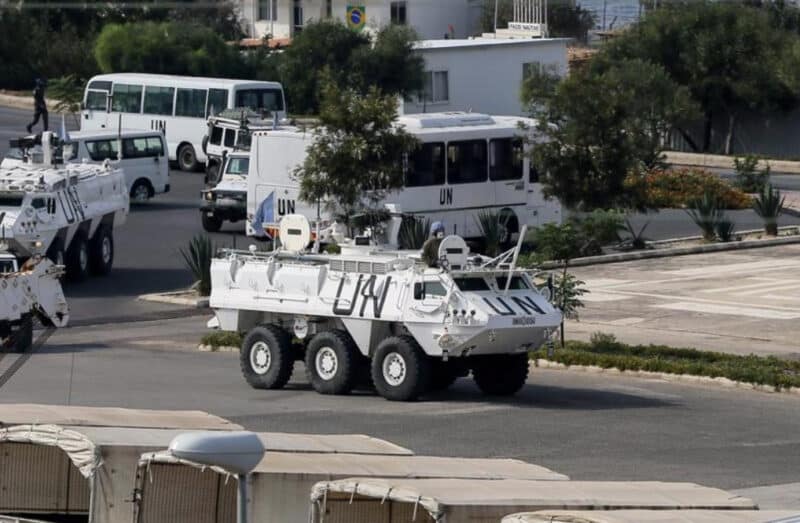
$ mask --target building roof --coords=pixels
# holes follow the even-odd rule
[[[500,46],[529,46],[542,45],[554,43],[563,43],[565,44],[572,40],[563,38],[533,38],[525,39],[491,38],[477,37],[479,38],[459,39],[449,39],[421,40],[415,43],[414,48],[421,51],[430,50],[441,50],[448,49],[489,47]]]
[[[501,523],[554,523],[558,522],[573,523],[770,523],[796,521],[800,520],[800,511],[743,510],[613,510],[611,511],[541,511],[533,513],[524,513],[508,516],[503,519]]]

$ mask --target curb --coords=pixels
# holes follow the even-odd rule
[[[209,297],[197,297],[194,291],[182,290],[160,293],[156,293],[141,295],[137,297],[138,300],[184,306],[195,309],[204,309],[209,307]]]
[[[796,244],[800,244],[800,235],[790,237],[782,237],[764,240],[745,240],[736,242],[716,243],[695,246],[681,247],[610,254],[579,258],[570,261],[570,267],[586,266],[649,259],[688,255],[769,247]],[[541,269],[553,269],[561,267],[561,264],[550,262],[540,265]]]
[[[762,385],[731,380],[723,377],[711,378],[713,377],[682,374],[675,374],[647,371],[620,370],[616,368],[605,368],[596,366],[568,365],[544,359],[531,360],[530,366],[554,370],[569,370],[594,374],[603,374],[661,380],[670,382],[712,385],[722,388],[735,388],[775,394],[788,394],[800,396],[800,387],[792,387],[788,389],[778,389],[770,385]]]
[[[202,352],[218,352],[229,353],[240,352],[240,348],[235,346],[217,346],[201,344],[196,349]]]
[[[666,162],[673,166],[695,167],[729,169],[734,170],[734,159],[744,156],[732,156],[672,151],[664,151]],[[772,173],[781,174],[800,174],[800,162],[783,160],[776,160],[764,158],[759,160],[759,167],[763,168],[766,165],[770,167]]]
[[[28,96],[18,96],[0,93],[0,107],[12,108],[17,109],[34,110],[34,105],[32,95]],[[50,109],[55,107],[60,102],[57,100],[47,99],[48,112],[53,115],[60,115],[61,113]]]

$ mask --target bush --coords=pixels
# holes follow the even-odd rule
[[[745,192],[750,193],[756,193],[761,192],[769,180],[770,172],[770,167],[768,166],[761,170],[757,169],[759,158],[754,155],[748,155],[743,158],[735,158],[734,161],[736,177],[735,180],[735,186]]]
[[[187,249],[180,249],[180,253],[183,258],[187,268],[189,269],[196,280],[198,293],[202,296],[209,296],[211,289],[211,278],[210,271],[211,261],[214,255],[215,249],[211,239],[206,235],[196,235],[191,241]]]
[[[773,236],[777,235],[777,218],[782,214],[786,196],[782,196],[780,190],[775,188],[770,184],[761,189],[760,193],[753,203],[753,207],[756,213],[763,219],[766,233]]]
[[[216,350],[220,347],[240,347],[242,343],[243,339],[242,335],[240,333],[231,331],[213,331],[204,335],[201,340],[201,343],[212,347],[212,350]]]
[[[506,226],[507,216],[495,211],[480,211],[475,219],[477,225],[483,238],[485,255],[492,257],[499,255],[504,241],[508,235],[508,231]]]
[[[716,232],[721,223],[727,221],[722,210],[721,210],[719,201],[710,192],[706,191],[701,198],[696,199],[691,202],[687,212],[696,225],[701,229],[704,239],[712,242],[715,238]]]
[[[583,244],[580,254],[582,256],[590,256],[602,254],[602,247],[609,244],[620,242],[621,238],[619,233],[625,229],[623,213],[615,210],[607,210],[597,209],[587,215],[580,218],[573,218],[583,238]]]
[[[698,169],[687,168],[674,170],[652,169],[640,181],[629,177],[627,184],[634,185],[641,183],[647,208],[685,208],[700,195],[707,192],[720,202],[722,209],[738,210],[750,208],[752,199],[742,191],[732,186],[714,174]]]
[[[422,248],[428,236],[431,224],[429,219],[422,219],[412,216],[404,216],[401,225],[398,235],[399,248],[403,249],[412,250],[417,250]]]

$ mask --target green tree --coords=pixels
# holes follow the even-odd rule
[[[546,194],[560,199],[567,207],[588,210],[599,208],[642,208],[641,193],[625,183],[629,176],[641,175],[645,168],[657,165],[661,160],[664,137],[672,126],[695,113],[687,90],[675,84],[661,67],[639,60],[626,60],[618,62],[603,61],[588,69],[576,71],[560,82],[553,77],[552,71],[535,71],[523,84],[522,99],[539,122],[538,131],[545,140],[532,148],[534,162],[541,171]]]
[[[573,38],[584,43],[588,42],[588,33],[595,25],[596,21],[594,15],[589,11],[577,4],[567,1],[556,1],[547,2],[547,10],[548,32],[550,37],[560,37]],[[495,0],[484,0],[482,8],[481,25],[483,32],[490,32],[494,31],[495,11]],[[497,28],[506,28],[513,16],[513,0],[498,0],[497,11]]]
[[[692,136],[681,127],[682,134],[696,150],[708,151],[711,145],[712,127],[717,119],[726,123],[725,153],[731,153],[736,118],[745,111],[786,111],[796,107],[800,99],[800,38],[797,33],[781,28],[782,23],[795,24],[768,10],[732,2],[712,2],[700,1],[672,3],[651,12],[636,26],[610,42],[601,53],[610,61],[638,59],[661,65],[674,82],[689,89],[692,97],[702,108],[704,128],[701,144],[696,143]]]
[[[292,173],[300,185],[300,199],[310,203],[324,202],[328,209],[344,216],[348,225],[356,213],[375,210],[377,203],[389,192],[401,187],[404,180],[403,157],[418,145],[416,138],[394,124],[397,114],[396,96],[383,94],[377,87],[371,87],[365,95],[349,88],[342,88],[333,80],[323,75],[319,124],[315,130],[316,138],[308,148],[305,162]]]

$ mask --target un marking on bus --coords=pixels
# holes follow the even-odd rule
[[[440,188],[440,205],[452,205],[453,201],[453,188]]]

